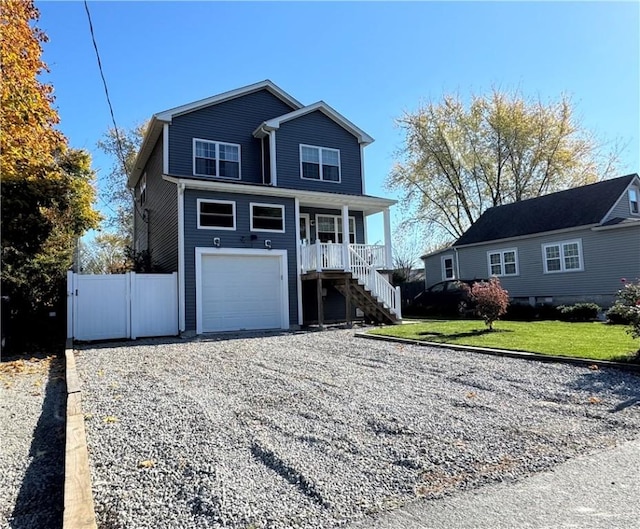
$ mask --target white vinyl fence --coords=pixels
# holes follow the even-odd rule
[[[177,273],[169,274],[137,274],[132,272],[119,275],[86,275],[69,272],[67,294],[67,337],[79,340],[96,340],[178,335],[178,290]]]

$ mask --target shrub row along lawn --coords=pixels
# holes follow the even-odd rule
[[[495,322],[493,331],[488,331],[483,321],[477,320],[425,320],[419,323],[393,326],[371,330],[371,334],[381,335],[441,343],[465,345],[522,351],[553,355],[616,361],[638,361],[636,353],[640,347],[640,340],[634,340],[626,331],[627,327],[620,325],[610,325],[599,322],[589,323],[570,323],[554,321],[521,322],[501,321]]]

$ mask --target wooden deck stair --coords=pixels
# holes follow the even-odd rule
[[[383,303],[378,300],[372,293],[355,278],[351,274],[347,274],[348,280],[344,282],[340,281],[334,283],[334,287],[345,297],[350,296],[352,304],[362,310],[369,319],[382,324],[395,324],[400,322],[396,315]]]

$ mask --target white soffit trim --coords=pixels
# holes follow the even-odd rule
[[[343,205],[347,205],[352,209],[361,210],[368,214],[379,213],[396,204],[395,200],[377,197],[310,191],[277,187],[202,180],[191,178],[181,178],[167,175],[163,175],[163,179],[178,185],[183,184],[186,188],[213,191],[275,197],[299,198],[301,205],[317,206],[321,204],[325,206],[332,206],[336,209],[340,209]]]
[[[628,192],[631,187],[640,187],[640,177],[637,175],[634,176],[621,195],[616,199],[611,207],[604,216],[600,220],[600,224],[604,222],[611,214],[616,207],[619,201],[624,198],[624,199],[628,200]]]
[[[281,124],[298,118],[313,112],[319,111],[347,130],[352,134],[357,137],[360,144],[367,145],[375,140],[346,118],[332,108],[323,101],[320,101],[313,104],[266,121],[259,126],[253,133],[256,137],[264,133],[263,129],[271,130],[279,128]]]

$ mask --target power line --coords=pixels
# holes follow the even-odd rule
[[[103,85],[106,98],[110,113],[111,119],[113,124],[116,143],[116,148],[125,177],[129,180],[129,174],[119,129],[117,125],[114,112],[109,93],[96,40],[90,12],[88,5],[87,0],[84,0],[84,5],[88,20],[90,32],[99,70]],[[139,209],[134,196],[133,197],[134,208],[145,223],[145,216]],[[110,206],[109,209],[115,213]]]

